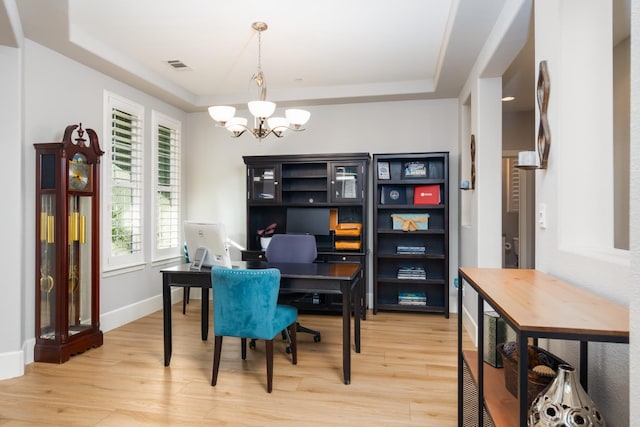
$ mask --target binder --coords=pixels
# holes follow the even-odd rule
[[[422,185],[420,186],[415,186],[414,191],[414,205],[423,205],[427,204],[432,205],[441,204],[440,189],[440,185]]]
[[[406,192],[405,187],[399,186],[381,186],[381,196],[380,203],[384,205],[406,204]]]

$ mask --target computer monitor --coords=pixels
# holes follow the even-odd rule
[[[318,236],[325,236],[330,234],[330,208],[288,208],[286,212],[286,233],[293,234],[310,234]]]
[[[185,221],[183,225],[184,231],[189,257],[192,262],[192,268],[199,269],[203,267],[221,266],[222,267],[232,268],[231,258],[229,252],[229,244],[224,224],[218,223],[210,223],[189,221]],[[204,257],[200,256],[205,252]]]

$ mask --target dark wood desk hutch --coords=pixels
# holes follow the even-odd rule
[[[358,263],[362,264],[361,299],[363,317],[366,312],[367,293],[366,276],[367,241],[368,171],[370,155],[366,153],[326,154],[265,156],[244,156],[247,176],[246,232],[247,236],[246,249],[242,254],[243,261],[264,260],[264,253],[257,232],[273,223],[277,224],[276,233],[307,233],[316,235],[318,250],[317,262],[339,263],[343,262]],[[314,295],[302,301],[298,308],[308,311],[341,311],[341,299],[332,295]]]
[[[373,228],[373,265],[374,315],[379,310],[387,310],[442,313],[449,318],[449,220],[448,153],[444,152],[421,153],[373,154],[374,191]]]

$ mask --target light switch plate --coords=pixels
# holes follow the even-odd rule
[[[541,203],[539,206],[538,217],[538,224],[541,229],[546,229],[547,225],[546,210],[546,204]]]

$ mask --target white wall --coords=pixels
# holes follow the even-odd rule
[[[549,118],[552,139],[548,170],[536,172],[536,204],[546,204],[547,228],[536,228],[536,268],[612,300],[624,306],[629,306],[630,287],[629,252],[613,250],[613,160],[611,3],[603,1],[586,3],[578,0],[538,0],[535,9],[535,50],[536,62],[547,60],[550,78]],[[611,427],[629,425],[629,346],[620,344],[595,344],[590,346],[589,371],[589,393]],[[551,351],[578,367],[577,345],[563,341],[555,341],[549,344]]]
[[[614,213],[614,247],[629,250],[629,189],[630,123],[630,74],[631,70],[630,59],[630,36],[614,46],[613,73],[613,92],[614,154],[614,183],[615,188],[614,197],[615,208]]]
[[[245,168],[242,155],[257,155],[366,152],[371,153],[450,151],[450,196],[451,252],[450,271],[451,284],[457,271],[457,232],[458,192],[456,183],[458,179],[458,153],[457,146],[458,130],[457,103],[455,99],[444,100],[389,102],[307,107],[312,115],[303,132],[289,134],[281,139],[270,138],[260,142],[245,134],[237,139],[231,138],[228,132],[215,126],[207,113],[191,114],[188,121],[190,140],[187,154],[187,218],[225,222],[230,236],[240,242],[245,242],[246,198]],[[450,293],[453,298],[450,305],[452,310],[456,310],[455,293],[451,285]],[[240,115],[248,116],[247,111],[239,111]],[[371,234],[368,240],[371,249]]]
[[[25,190],[25,184],[22,178],[23,165],[20,147],[21,132],[20,123],[22,112],[20,99],[21,85],[21,51],[15,48],[0,47],[0,91],[2,98],[0,105],[0,156],[3,160],[3,165],[0,169],[4,192],[5,208],[0,211],[0,232],[3,242],[0,251],[0,268],[3,272],[2,298],[0,300],[0,324],[6,325],[0,329],[0,379],[22,375],[24,368],[22,344],[25,336],[21,323],[24,312],[23,304],[19,304],[24,298],[23,292],[24,268],[33,266],[21,254],[28,242],[24,239],[22,231],[28,222],[23,217],[23,194],[31,194]]]
[[[631,187],[630,196],[630,222],[631,274],[629,283],[630,289],[630,313],[631,339],[629,352],[630,356],[629,383],[630,420],[640,419],[640,405],[636,405],[640,398],[640,340],[636,338],[640,335],[640,282],[640,222],[637,218],[640,218],[640,2],[632,2],[631,49],[631,128],[630,161],[631,165],[630,174]]]

